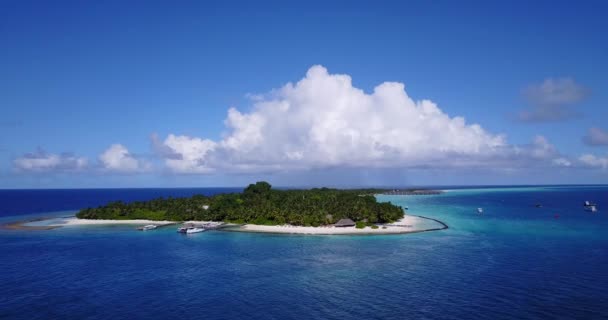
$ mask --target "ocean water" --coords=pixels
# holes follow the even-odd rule
[[[439,219],[450,226],[447,230],[406,235],[362,236],[294,236],[212,231],[186,236],[176,233],[174,226],[149,232],[135,232],[132,227],[78,227],[39,231],[0,230],[0,319],[129,319],[133,318],[228,319],[608,319],[608,186],[480,189],[460,189],[433,196],[377,196],[381,200],[409,207],[411,213]],[[211,189],[125,189],[111,190],[0,191],[0,220],[4,222],[37,216],[70,215],[76,207],[97,205],[110,200],[130,200],[227,191]],[[582,203],[585,199],[599,202],[599,213],[583,211]],[[484,215],[477,214],[476,207],[484,207]]]

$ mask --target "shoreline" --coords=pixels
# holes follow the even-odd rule
[[[182,223],[183,222],[165,220],[161,221],[149,220],[144,219],[138,220],[106,220],[100,219],[96,220],[90,219],[80,219],[73,216],[68,217],[39,217],[34,219],[30,219],[11,222],[0,225],[0,229],[13,230],[50,230],[65,227],[92,226],[127,225],[141,225],[154,224],[160,227],[165,226]]]
[[[181,223],[177,221],[161,220],[160,221],[154,220],[141,219],[119,220],[91,219],[81,219],[74,217],[64,218],[57,226],[71,226],[94,225],[126,225],[149,224],[154,224],[160,226],[162,226]]]
[[[368,226],[361,229],[354,227],[344,227],[326,226],[314,227],[283,225],[273,225],[275,226],[250,224],[240,225],[231,225],[221,229],[221,231],[236,232],[261,233],[295,235],[373,235],[404,234],[426,232],[443,230],[450,228],[440,220],[411,214],[406,214],[402,219],[390,224],[379,225],[375,230]],[[195,223],[205,223],[211,221],[170,221],[166,220],[160,221],[141,219],[143,220],[105,220],[81,219],[74,217],[61,217],[57,218],[39,217],[39,218],[22,221],[13,222],[1,225],[0,228],[11,230],[50,230],[63,227],[94,226],[125,225],[140,225],[153,224],[161,227],[180,224]]]
[[[449,228],[446,224],[438,220],[421,216],[408,214],[398,221],[392,224],[378,225],[377,230],[370,227],[359,229],[355,227],[337,227],[331,226],[313,227],[282,225],[274,226],[246,224],[237,228],[231,228],[223,231],[278,234],[303,235],[376,235],[399,234],[417,233],[444,230]],[[425,227],[424,225],[430,222],[434,225]]]

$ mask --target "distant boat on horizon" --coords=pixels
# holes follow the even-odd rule
[[[480,214],[483,214],[483,208],[477,208],[477,212]]]
[[[591,205],[587,207],[586,206],[586,210],[592,212],[597,212],[597,207],[595,205]]]
[[[588,211],[593,212],[597,212],[597,206],[596,204],[589,201],[585,201],[583,205],[585,210]]]

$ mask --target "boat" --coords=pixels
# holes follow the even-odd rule
[[[585,209],[587,211],[593,212],[597,212],[597,208],[596,205],[588,205],[590,206],[586,206]]]
[[[597,212],[597,206],[596,204],[589,201],[585,201],[583,205],[585,210],[588,211],[593,212]]]
[[[189,226],[185,227],[182,227],[178,228],[177,232],[180,233],[188,234],[202,232],[206,231],[206,228],[197,226]]]
[[[146,231],[155,229],[158,227],[155,225],[147,225],[143,226],[136,228],[141,231]]]
[[[586,207],[596,206],[596,204],[589,201],[584,201],[584,202],[583,206]]]
[[[483,208],[477,208],[477,212],[480,214],[483,214]]]
[[[534,205],[536,206],[534,207],[541,208],[542,206],[542,204],[538,203]]]
[[[206,231],[206,229],[197,227],[193,227],[191,228],[187,228],[186,233],[186,234],[197,233]]]

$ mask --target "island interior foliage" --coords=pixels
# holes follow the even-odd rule
[[[116,219],[121,220],[138,219],[182,221],[196,220],[203,221],[221,221],[272,225],[289,223],[293,225],[316,226],[331,224],[343,218],[370,223],[383,223],[395,221],[403,217],[404,213],[402,208],[390,203],[378,202],[373,195],[383,191],[376,189],[354,189],[344,190],[324,188],[318,188],[307,190],[274,190],[268,182],[258,182],[248,186],[242,193],[222,194],[212,196],[196,195],[189,198],[160,198],[152,200],[127,203],[120,201],[112,202],[100,207],[83,209],[77,214],[77,218],[90,219]]]

